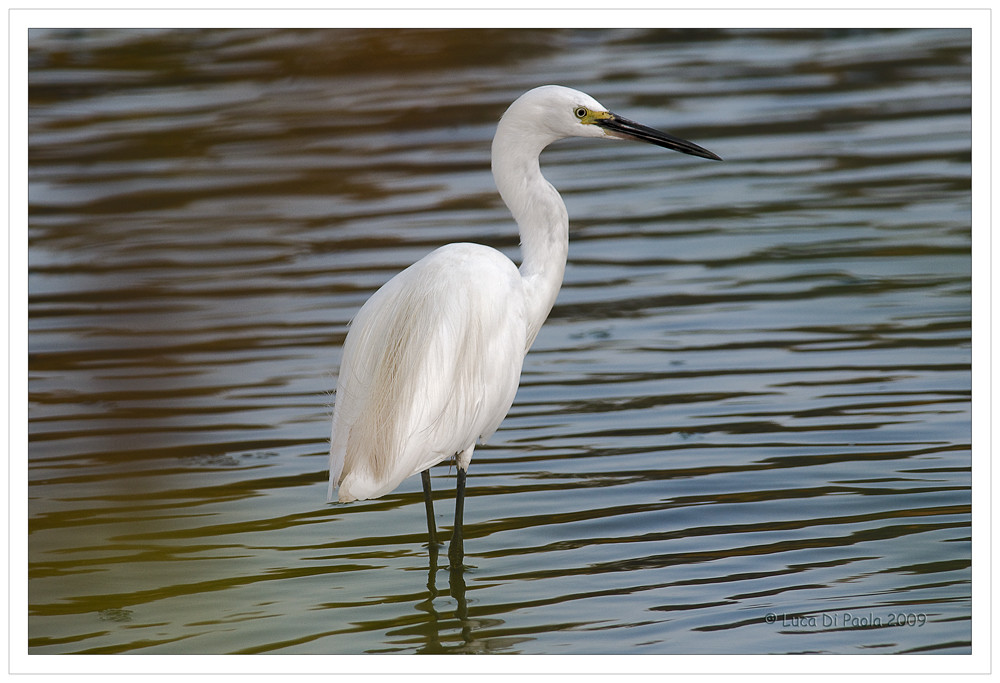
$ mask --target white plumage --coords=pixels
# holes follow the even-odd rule
[[[462,243],[441,247],[392,278],[365,303],[349,327],[338,380],[330,455],[330,500],[337,488],[339,502],[378,497],[396,488],[402,480],[455,456],[460,481],[456,512],[456,531],[460,530],[464,477],[476,445],[493,434],[511,406],[518,384],[523,359],[554,303],[563,278],[568,250],[568,216],[558,192],[541,175],[538,156],[547,145],[564,137],[623,138],[640,140],[706,158],[720,158],[699,146],[612,114],[589,95],[561,86],[542,86],[520,96],[501,117],[492,147],[492,169],[497,188],[519,226],[523,259],[519,269],[502,253],[486,246]],[[428,479],[424,480],[430,536],[435,539]]]
[[[522,282],[514,264],[497,251],[477,244],[451,244],[438,249],[397,275],[370,298],[354,319],[345,346],[338,385],[332,436],[330,494],[342,473],[338,495],[341,502],[378,497],[396,488],[402,480],[459,453],[459,467],[467,468],[475,441],[484,441],[496,430],[514,399],[528,338]]]

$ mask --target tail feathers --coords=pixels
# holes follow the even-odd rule
[[[335,498],[335,491],[341,483],[340,480],[344,465],[345,457],[345,449],[337,446],[335,438],[331,447],[329,465],[329,480],[328,487],[327,502],[333,502]]]

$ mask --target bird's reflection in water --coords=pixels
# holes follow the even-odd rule
[[[442,630],[451,632],[454,626],[453,620],[439,614],[435,600],[442,595],[437,586],[438,573],[441,568],[438,561],[439,545],[433,542],[428,545],[428,558],[427,597],[416,605],[417,610],[427,612],[427,644],[416,652],[426,654],[437,654],[460,651],[468,651],[473,642],[473,623],[469,620],[465,578],[464,551],[460,536],[456,543],[449,547],[448,578],[448,593],[456,603],[455,614],[460,629],[461,643],[453,645],[444,645],[441,641]]]

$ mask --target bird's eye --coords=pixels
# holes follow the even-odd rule
[[[577,118],[581,119],[581,120],[585,118],[588,114],[588,110],[584,107],[578,107],[574,112]]]

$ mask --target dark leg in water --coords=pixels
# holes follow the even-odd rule
[[[466,470],[459,467],[457,471],[455,511],[455,523],[449,550],[449,559],[452,571],[461,569],[464,556],[463,519],[464,515],[464,502],[466,483]]]
[[[421,471],[421,477],[423,488],[426,515],[428,528],[429,542],[430,546],[436,549],[438,544],[431,492],[431,486],[429,469]]]

